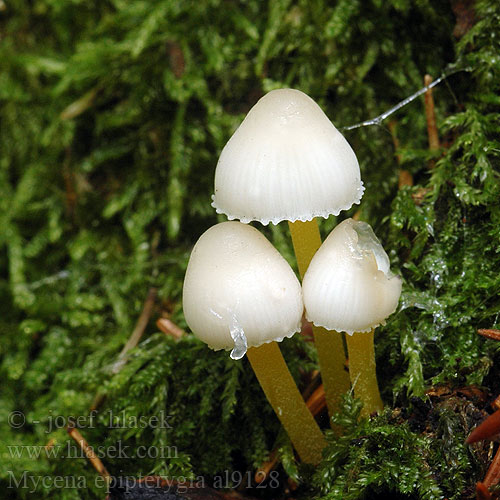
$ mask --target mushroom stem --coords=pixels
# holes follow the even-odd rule
[[[366,417],[375,412],[379,412],[383,409],[383,405],[378,386],[376,375],[376,368],[374,346],[374,329],[369,332],[356,332],[351,335],[346,335],[349,364],[349,372],[355,396],[361,400],[363,404],[361,415]]]
[[[303,222],[303,221],[288,222],[293,245],[300,276],[303,277],[313,257],[321,245],[322,243],[317,221],[315,218],[310,221]]]
[[[342,334],[335,331],[330,331],[324,328],[313,325],[314,340],[318,355],[321,375],[325,391],[325,397],[327,404],[329,415],[332,416],[340,410],[341,396],[350,390],[350,381],[348,372],[345,368],[346,364],[346,360],[342,338]]]
[[[276,342],[270,342],[257,347],[248,348],[247,355],[256,376],[268,400],[286,431],[301,460],[306,463],[316,465],[321,461],[323,448],[327,445],[323,434],[306,405],[291,375],[280,350]]]
[[[341,334],[313,325],[313,331],[315,343],[318,354],[320,369],[329,413],[330,417],[339,410],[341,395],[350,390],[349,376],[344,368],[346,361],[343,343]],[[289,222],[289,226],[299,271],[302,279],[314,255],[321,245],[321,238],[317,220]]]

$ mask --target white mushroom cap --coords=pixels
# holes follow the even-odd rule
[[[256,346],[273,341],[281,341],[285,337],[290,337],[300,329],[303,306],[300,283],[289,265],[267,239],[251,226],[236,222],[223,222],[208,229],[200,238],[193,249],[186,272],[183,291],[183,308],[186,321],[195,335],[215,350],[234,349],[230,356],[237,360],[244,355],[247,347]]]
[[[215,176],[215,192],[212,205],[220,213],[225,214],[230,220],[237,219],[245,223],[255,220],[265,225],[270,222],[276,224],[283,220],[296,221],[307,221],[319,216],[326,218],[359,203],[364,191],[357,159],[350,145],[315,102],[301,91],[292,89],[272,90],[258,101],[225,146],[218,161]]]
[[[342,331],[352,334],[356,332],[365,332],[385,323],[385,319],[396,310],[401,291],[401,279],[391,273],[389,259],[369,224],[351,219],[346,219],[332,231],[313,258],[303,279],[303,293],[307,319],[318,325],[331,330]]]

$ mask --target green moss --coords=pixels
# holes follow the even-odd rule
[[[404,419],[400,409],[386,409],[383,414],[370,420],[359,420],[360,403],[346,396],[341,413],[332,419],[344,430],[341,437],[330,434],[329,445],[325,452],[325,457],[314,478],[322,491],[320,498],[331,499],[386,498],[397,494],[399,498],[435,499],[442,498],[463,498],[470,476],[478,473],[478,466],[464,442],[464,429],[458,405],[448,404],[432,408],[427,415],[415,412],[419,418]],[[423,402],[416,400],[421,408]]]

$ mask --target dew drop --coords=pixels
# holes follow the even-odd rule
[[[378,269],[388,276],[390,276],[390,264],[389,259],[379,240],[374,233],[370,225],[364,222],[356,221],[352,226],[358,236],[358,240],[357,245],[359,250],[363,252],[372,252],[376,260]]]
[[[241,359],[246,353],[248,348],[247,341],[243,328],[239,324],[235,316],[232,314],[232,320],[230,326],[230,334],[234,342],[234,347],[230,353],[230,357],[235,360]]]

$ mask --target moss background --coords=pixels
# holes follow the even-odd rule
[[[477,336],[477,328],[499,328],[500,299],[500,4],[495,0],[387,0],[159,1],[0,0],[0,488],[5,498],[91,499],[106,496],[95,482],[96,473],[85,458],[68,457],[64,449],[71,442],[64,428],[50,430],[69,416],[86,416],[97,392],[107,396],[96,418],[80,425],[90,444],[103,447],[105,464],[113,475],[204,476],[209,482],[225,471],[253,471],[267,457],[277,438],[281,453],[280,488],[245,491],[260,498],[283,498],[287,474],[301,482],[295,497],[341,499],[397,495],[401,498],[471,498],[487,463],[480,449],[462,444],[475,414],[500,392],[500,343]],[[164,314],[185,328],[180,301],[183,277],[190,249],[201,233],[218,220],[210,204],[215,166],[222,147],[255,101],[271,88],[298,87],[317,101],[339,129],[378,115],[422,87],[424,73],[438,77],[445,70],[451,74],[434,92],[442,148],[429,152],[422,97],[407,105],[379,126],[357,128],[344,133],[358,155],[366,188],[360,216],[373,226],[405,284],[399,310],[377,334],[378,371],[387,411],[370,422],[355,423],[359,406],[348,396],[338,421],[346,429],[342,439],[331,439],[322,464],[314,474],[299,467],[246,362],[235,362],[225,353],[213,353],[189,334],[178,343],[157,330],[154,320]],[[120,372],[112,369],[136,322],[151,287],[158,289],[155,309],[142,340]],[[283,351],[299,384],[304,384],[299,372],[316,367],[312,346],[297,336],[283,343]],[[293,264],[285,224],[266,228],[266,235]],[[170,416],[171,429],[127,424],[137,418],[163,414]],[[26,445],[43,446],[50,441],[63,449],[52,456],[29,457]],[[472,384],[482,386],[483,402],[474,404],[454,391]],[[174,456],[138,458],[133,453],[140,448],[176,448]],[[60,487],[42,477],[84,477],[87,487]],[[400,168],[412,173],[415,185],[397,189]],[[119,442],[130,448],[127,457],[111,457],[108,450]],[[358,208],[321,223],[324,234]],[[425,394],[430,386],[447,387],[446,398]],[[11,412],[20,412],[27,420],[17,428],[12,425]],[[22,476],[28,487],[14,487]]]

